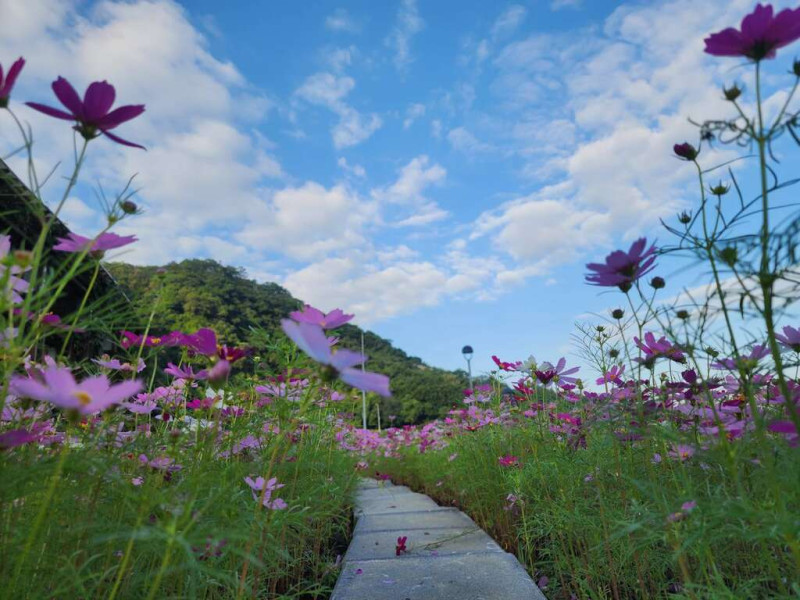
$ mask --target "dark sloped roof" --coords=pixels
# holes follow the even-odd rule
[[[53,219],[54,215],[14,173],[2,159],[0,159],[0,232],[11,236],[12,249],[32,249],[41,233],[45,219]],[[90,284],[92,273],[90,269],[76,275],[66,287],[53,306],[53,312],[65,318],[77,310]],[[129,305],[129,301],[107,270],[102,266],[87,302],[88,307],[96,301],[105,297],[118,305]],[[64,237],[71,231],[60,219],[55,218],[49,231],[45,243],[46,247],[50,248],[57,243],[57,238]],[[108,340],[96,334],[84,334],[80,336],[73,336],[76,345],[86,351],[91,351],[86,345],[93,346],[108,347]],[[58,252],[48,252],[44,260],[47,269],[57,269],[68,254]]]

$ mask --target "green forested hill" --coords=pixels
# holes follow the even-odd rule
[[[201,327],[210,327],[216,331],[220,339],[229,344],[248,344],[252,335],[251,327],[262,328],[273,335],[283,335],[278,323],[291,311],[302,307],[302,301],[294,298],[282,287],[273,283],[261,284],[247,278],[243,269],[222,265],[212,260],[192,260],[167,264],[159,275],[159,267],[142,267],[112,262],[106,266],[132,302],[138,318],[143,325],[149,317],[157,297],[161,294],[151,331],[161,333],[174,330],[193,331]],[[410,356],[376,334],[365,331],[365,353],[369,356],[368,369],[390,375],[393,398],[381,400],[381,415],[385,426],[390,415],[397,416],[393,424],[416,423],[441,416],[461,400],[467,379],[462,371],[452,372],[426,366],[419,358]],[[336,330],[341,346],[360,350],[360,329],[350,324]],[[373,409],[369,418],[374,424],[377,415]]]

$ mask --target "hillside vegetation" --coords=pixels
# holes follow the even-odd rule
[[[191,259],[161,267],[151,266],[140,267],[122,263],[109,263],[108,269],[131,300],[137,321],[144,328],[157,300],[158,308],[154,314],[151,332],[159,333],[177,330],[190,332],[202,327],[211,327],[225,343],[258,346],[264,335],[255,335],[254,330],[263,330],[269,336],[283,336],[279,322],[291,311],[302,307],[303,302],[275,283],[261,283],[248,279],[243,269],[222,265],[213,260]],[[393,346],[391,341],[365,330],[365,353],[369,356],[368,369],[386,374],[391,378],[392,399],[381,399],[380,408],[383,426],[390,425],[389,417],[394,417],[393,425],[421,422],[442,416],[462,399],[462,391],[467,385],[465,373],[459,371],[453,372],[435,368]],[[352,325],[345,325],[334,332],[341,338],[339,346],[360,350],[361,329]],[[377,397],[370,400],[370,425],[377,425]]]

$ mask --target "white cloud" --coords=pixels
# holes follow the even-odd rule
[[[406,116],[403,122],[403,128],[408,129],[416,120],[425,115],[426,111],[426,105],[419,103],[413,103],[407,108],[406,112]]]
[[[438,206],[437,203],[427,198],[425,194],[426,189],[433,185],[440,185],[444,182],[447,172],[440,164],[431,164],[428,156],[420,155],[412,160],[400,170],[397,180],[392,184],[386,187],[373,189],[371,193],[373,198],[383,203],[388,208],[392,206],[400,207],[404,214],[410,208],[414,212],[409,216],[401,216],[393,220],[393,225],[401,227],[425,225],[446,218],[450,214]]]
[[[583,3],[583,0],[551,0],[551,5],[550,3],[551,10],[557,11],[562,9],[569,8],[576,9],[581,7]]]
[[[116,87],[118,104],[147,103],[144,115],[120,127],[115,134],[147,145],[147,152],[121,147],[102,137],[91,143],[82,181],[99,183],[111,197],[123,187],[131,173],[139,173],[132,186],[142,191],[133,199],[145,209],[145,214],[122,222],[117,230],[121,233],[136,233],[141,240],[123,258],[136,262],[163,262],[216,246],[222,256],[241,256],[241,252],[222,245],[205,228],[231,227],[246,215],[249,206],[258,201],[263,182],[284,177],[283,169],[273,155],[273,144],[252,131],[252,124],[266,117],[273,102],[263,93],[254,91],[233,64],[215,59],[208,51],[205,37],[192,26],[183,8],[167,0],[148,2],[99,2],[83,13],[70,2],[26,2],[22,0],[1,0],[4,18],[0,22],[0,57],[23,49],[28,62],[17,87],[18,96],[56,105],[49,85],[58,73],[70,79],[81,94],[89,81],[106,79]],[[69,125],[46,117],[18,104],[18,114],[33,125],[40,175],[59,160],[66,159],[46,191],[45,198],[57,197],[72,151],[72,134]],[[81,227],[94,225],[85,210],[88,185],[76,190],[76,198],[69,203],[67,217]],[[17,139],[5,134],[7,121],[0,119],[4,140]],[[15,15],[13,24],[6,16]]]
[[[523,5],[511,5],[498,16],[491,29],[491,34],[492,38],[496,39],[504,37],[514,32],[522,23],[527,15],[527,11]]]
[[[377,114],[363,115],[344,101],[345,97],[355,88],[355,80],[348,76],[338,76],[331,73],[317,73],[308,77],[296,91],[295,96],[310,103],[326,107],[338,116],[339,120],[331,131],[334,146],[339,149],[356,145],[366,140],[382,126],[382,120]]]
[[[289,187],[276,192],[269,202],[261,202],[250,209],[250,222],[235,236],[240,242],[259,249],[272,251],[300,260],[313,260],[331,253],[366,244],[364,228],[377,219],[377,208],[374,203],[360,199],[356,193],[341,184],[328,189],[315,182],[308,182],[299,187]]]
[[[473,223],[472,238],[488,238],[497,250],[508,253],[517,265],[497,275],[498,284],[516,284],[531,276],[543,275],[559,264],[574,261],[590,248],[642,234],[658,224],[658,219],[678,211],[683,204],[684,188],[692,178],[692,169],[671,155],[674,142],[697,139],[697,131],[685,118],[690,115],[698,119],[727,114],[731,107],[720,98],[719,81],[731,80],[730,63],[711,60],[701,51],[704,34],[734,21],[748,8],[747,0],[713,1],[700,5],[689,0],[672,0],[653,4],[622,6],[606,20],[602,36],[594,29],[569,33],[534,34],[501,48],[492,64],[498,69],[490,90],[498,98],[497,111],[483,118],[481,131],[492,132],[487,122],[494,123],[495,136],[480,141],[468,128],[470,124],[451,130],[447,137],[453,147],[467,151],[510,150],[523,161],[520,174],[546,185],[538,191],[485,212]],[[727,151],[704,149],[703,164],[711,165],[729,158]]]
[[[448,276],[433,264],[425,261],[411,262],[399,262],[380,268],[355,258],[326,258],[289,275],[283,282],[287,289],[295,295],[324,310],[329,310],[336,307],[346,307],[348,311],[353,311],[360,323],[372,322],[411,312],[423,306],[432,306],[441,301]]]
[[[466,154],[475,154],[483,152],[490,152],[496,149],[490,143],[483,142],[477,138],[463,126],[450,130],[447,135],[447,139],[453,148]]]
[[[336,164],[346,172],[351,174],[359,178],[363,178],[366,177],[366,171],[363,166],[358,164],[350,165],[347,161],[345,157],[340,157]]]
[[[407,69],[412,61],[410,46],[411,39],[424,28],[424,20],[420,17],[416,2],[416,0],[401,0],[397,15],[396,23],[385,43],[394,51],[393,61],[397,69],[402,72]]]
[[[435,139],[441,139],[443,126],[441,120],[437,119],[431,120],[431,134]]]
[[[359,33],[361,29],[360,25],[352,17],[345,8],[337,8],[334,13],[325,18],[325,27],[332,31],[350,33]]]

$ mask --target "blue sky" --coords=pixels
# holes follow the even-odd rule
[[[103,226],[90,183],[111,191],[136,172],[143,215],[120,225],[119,233],[136,233],[141,241],[120,259],[142,264],[159,264],[188,257],[209,257],[245,268],[252,278],[281,283],[297,296],[326,310],[339,307],[357,314],[356,320],[433,365],[449,368],[464,367],[459,348],[469,342],[476,350],[474,370],[490,370],[492,353],[509,360],[534,356],[554,361],[575,351],[569,341],[575,321],[617,306],[621,299],[583,284],[584,265],[643,235],[667,241],[657,222],[693,205],[692,170],[671,156],[672,143],[698,137],[686,119],[730,114],[719,92],[722,83],[751,83],[750,72],[734,59],[713,59],[702,54],[702,39],[708,33],[737,23],[754,5],[748,0],[670,0],[617,2],[601,0],[532,0],[513,2],[422,0],[279,2],[158,1],[98,2],[0,0],[0,60],[5,64],[22,54],[29,60],[15,96],[53,103],[48,83],[61,74],[83,89],[92,80],[106,79],[117,87],[119,103],[146,103],[146,115],[120,128],[119,135],[146,144],[148,152],[119,148],[104,139],[92,143],[85,181],[67,203],[64,218],[78,233],[91,234]],[[36,133],[38,165],[43,173],[71,152],[70,129],[19,106]],[[668,278],[670,295],[705,281],[702,271],[682,272],[680,264],[666,261],[659,272]],[[784,53],[770,71],[768,104],[778,106],[789,54]],[[705,154],[708,163],[732,157],[730,148]],[[0,119],[0,133],[8,149],[13,129]],[[742,182],[750,184],[747,166],[742,166]],[[47,192],[55,198],[60,181]]]

